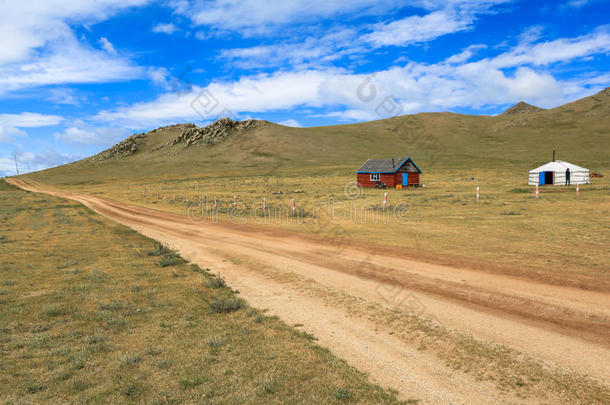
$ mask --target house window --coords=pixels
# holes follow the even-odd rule
[[[380,179],[380,173],[371,173],[370,176],[370,180],[373,181],[379,181]]]

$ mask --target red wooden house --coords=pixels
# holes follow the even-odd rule
[[[360,168],[357,172],[357,182],[359,187],[375,187],[380,182],[385,183],[386,186],[393,188],[399,185],[404,187],[409,186],[419,186],[421,170],[417,166],[409,157],[405,158],[371,159],[367,160]]]

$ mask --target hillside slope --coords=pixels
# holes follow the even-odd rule
[[[110,178],[160,176],[176,176],[218,172],[220,167],[226,173],[266,174],[277,168],[308,171],[326,168],[340,168],[351,171],[368,158],[401,155],[411,156],[422,167],[434,165],[435,170],[463,170],[473,167],[487,169],[499,168],[520,170],[534,167],[549,160],[553,149],[557,150],[558,158],[602,171],[607,168],[610,145],[610,88],[595,95],[549,110],[520,103],[499,116],[472,116],[449,113],[421,113],[356,124],[303,128],[286,127],[266,121],[250,120],[239,122],[224,118],[202,129],[190,124],[180,124],[156,129],[147,133],[134,135],[98,155],[67,165],[34,174],[33,178],[51,183],[94,181],[99,177]]]

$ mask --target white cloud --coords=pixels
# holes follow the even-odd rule
[[[492,66],[503,68],[512,67],[527,64],[539,66],[557,62],[570,60],[596,54],[601,54],[610,52],[610,27],[604,26],[592,33],[574,38],[563,38],[535,44],[523,44],[510,51],[500,55],[494,58],[489,61]]]
[[[73,122],[74,126],[67,127],[63,132],[57,132],[54,134],[54,138],[59,141],[89,145],[97,145],[106,146],[117,142],[121,140],[128,134],[128,130],[121,128],[93,127],[81,121]]]
[[[49,90],[49,95],[47,100],[54,104],[79,105],[80,105],[82,97],[78,95],[73,89],[67,88],[57,88]]]
[[[27,133],[24,131],[14,127],[8,127],[0,126],[0,143],[9,143],[13,141],[15,137],[27,137]]]
[[[168,88],[169,84],[168,83],[168,79],[170,75],[169,71],[163,67],[150,67],[147,72],[148,76],[153,83],[164,88]]]
[[[426,42],[444,35],[468,29],[470,28],[473,20],[471,16],[460,15],[452,11],[446,10],[434,12],[423,16],[412,16],[385,24],[380,24],[376,25],[373,32],[364,36],[364,40],[372,43],[376,46],[401,45],[416,43]]]
[[[301,68],[326,65],[343,57],[356,53],[365,51],[362,47],[353,45],[357,39],[357,32],[352,29],[341,29],[326,34],[319,38],[311,36],[301,41],[280,42],[269,45],[262,45],[246,48],[236,48],[224,50],[220,53],[220,58],[231,61],[231,65],[246,69],[270,66],[277,66],[287,63],[294,67],[301,67]]]
[[[0,126],[20,127],[22,128],[51,126],[56,125],[63,121],[63,117],[56,115],[48,115],[28,112],[24,112],[19,114],[0,114]]]
[[[300,69],[325,66],[348,56],[347,63],[355,62],[374,49],[390,45],[405,46],[412,44],[428,42],[444,35],[470,29],[473,25],[477,15],[483,13],[490,13],[493,6],[510,0],[478,1],[461,0],[441,2],[437,1],[413,1],[394,2],[395,7],[410,5],[423,11],[423,15],[413,15],[399,20],[352,28],[336,26],[324,31],[307,26],[292,35],[286,33],[292,29],[288,26],[282,29],[279,36],[273,35],[274,42],[262,44],[246,48],[234,48],[221,51],[220,58],[231,62],[231,66],[247,69],[289,64],[291,67]],[[347,1],[342,5],[334,2],[334,6],[343,11],[355,5]],[[311,6],[310,14],[323,13],[325,9],[317,10],[318,5],[315,1]],[[195,36],[206,39],[214,33],[200,32]],[[274,26],[264,26],[256,28],[266,34]],[[297,21],[304,16],[292,16],[286,13],[285,18]],[[231,4],[239,13],[244,4]],[[358,6],[367,11],[364,2]],[[382,14],[388,9],[381,9],[376,11]],[[240,26],[233,28],[238,30],[247,28]],[[357,17],[361,15],[362,9],[358,9]],[[288,40],[281,40],[287,36]]]
[[[27,63],[11,64],[0,66],[0,94],[21,89],[46,85],[77,83],[99,83],[131,79],[142,75],[142,69],[134,65],[127,59],[119,57],[113,57],[104,52],[100,52],[77,41],[73,36],[69,36],[50,45],[49,50],[40,54],[37,58]]]
[[[29,0],[27,1],[7,1],[2,3],[2,13],[0,13],[0,64],[10,62],[16,62],[31,58],[34,50],[72,33],[67,21],[74,22],[91,23],[104,20],[121,9],[144,4],[149,0]]]
[[[177,94],[167,93],[152,101],[100,113],[95,119],[117,125],[139,128],[174,122],[213,119],[230,111],[236,113],[259,113],[280,110],[303,108],[323,109],[325,114],[345,119],[362,120],[423,111],[437,111],[464,107],[479,108],[491,105],[503,105],[522,100],[544,107],[552,107],[568,101],[570,97],[583,96],[591,92],[587,87],[595,84],[596,76],[586,78],[579,82],[558,80],[550,72],[539,68],[556,61],[607,52],[607,42],[603,30],[577,38],[560,39],[550,42],[519,46],[495,57],[466,63],[468,55],[463,55],[450,61],[436,64],[412,63],[376,72],[374,77],[331,68],[284,71],[241,78],[233,82],[213,82],[205,88],[196,87],[190,92]]]
[[[100,40],[100,43],[103,49],[108,53],[112,55],[117,55],[117,51],[116,50],[112,44],[106,37],[102,37]]]
[[[578,8],[582,7],[592,2],[591,0],[571,0],[567,2],[567,6],[571,7]]]
[[[373,31],[363,36],[363,39],[377,47],[388,46],[402,46],[419,43],[428,42],[444,35],[450,34],[471,29],[478,14],[493,13],[493,7],[512,0],[498,0],[476,1],[468,0],[428,1],[427,0],[410,2],[415,6],[431,12],[423,15],[412,15],[399,20],[377,24],[373,27]]]
[[[323,105],[318,91],[325,78],[326,73],[315,71],[304,72],[282,72],[271,75],[262,75],[250,78],[243,78],[233,83],[229,82],[225,83],[214,82],[205,88],[195,87],[189,92],[164,94],[152,102],[137,103],[127,108],[114,111],[106,111],[99,113],[96,119],[134,128],[148,127],[166,122],[175,122],[187,120],[203,120],[217,117],[221,115],[227,115],[227,111],[262,112],[271,110],[292,108],[302,103]]]
[[[152,28],[152,32],[157,33],[162,33],[170,35],[177,31],[178,31],[178,27],[177,27],[172,23],[159,23]]]
[[[483,44],[475,44],[469,46],[458,54],[453,55],[445,60],[445,63],[456,64],[465,62],[471,59],[479,50],[487,48],[487,46]]]
[[[27,1],[6,1],[2,3],[2,13],[0,13],[0,93],[13,90],[50,84],[75,83],[92,83],[131,78],[141,72],[126,59],[117,57],[114,48],[105,37],[100,40],[105,52],[93,48],[77,40],[69,24],[89,24],[102,21],[123,8],[145,4],[148,0],[29,0]]]
[[[291,127],[302,127],[302,125],[297,121],[293,119],[288,119],[277,123],[280,125]]]
[[[29,128],[51,126],[56,125],[63,121],[63,117],[55,115],[47,115],[36,113],[25,112],[18,114],[0,114],[0,143],[9,143],[14,141],[18,137],[26,137],[27,133],[19,128]]]
[[[541,25],[536,25],[528,28],[523,31],[519,36],[519,40],[521,44],[530,44],[535,42],[539,40],[542,36],[545,27]]]
[[[271,4],[265,0],[214,0],[202,2],[174,1],[170,3],[177,13],[189,17],[195,25],[210,27],[215,30],[226,31],[235,31],[245,35],[252,35],[266,33],[291,23],[302,21],[316,21],[320,18],[333,17],[357,13],[359,15],[380,15],[391,9],[399,7],[401,2],[381,2],[374,0],[311,0],[307,1],[297,0],[285,0]],[[401,3],[414,3],[404,1]]]
[[[345,109],[347,110],[335,111],[323,114],[319,114],[319,116],[326,117],[336,118],[343,121],[369,121],[381,118],[375,112],[366,110],[356,109]]]

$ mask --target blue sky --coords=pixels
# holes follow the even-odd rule
[[[311,126],[358,122],[423,111],[449,111],[472,114],[497,114],[520,100],[548,108],[596,93],[610,84],[610,2],[599,0],[531,1],[487,0],[415,0],[383,2],[376,0],[285,0],[274,2],[259,0],[40,0],[18,1],[0,0],[3,11],[0,15],[0,175],[15,175],[15,156],[22,172],[58,165],[96,153],[131,134],[174,123],[193,122],[201,126],[225,115],[238,119],[258,118],[293,126]]]

